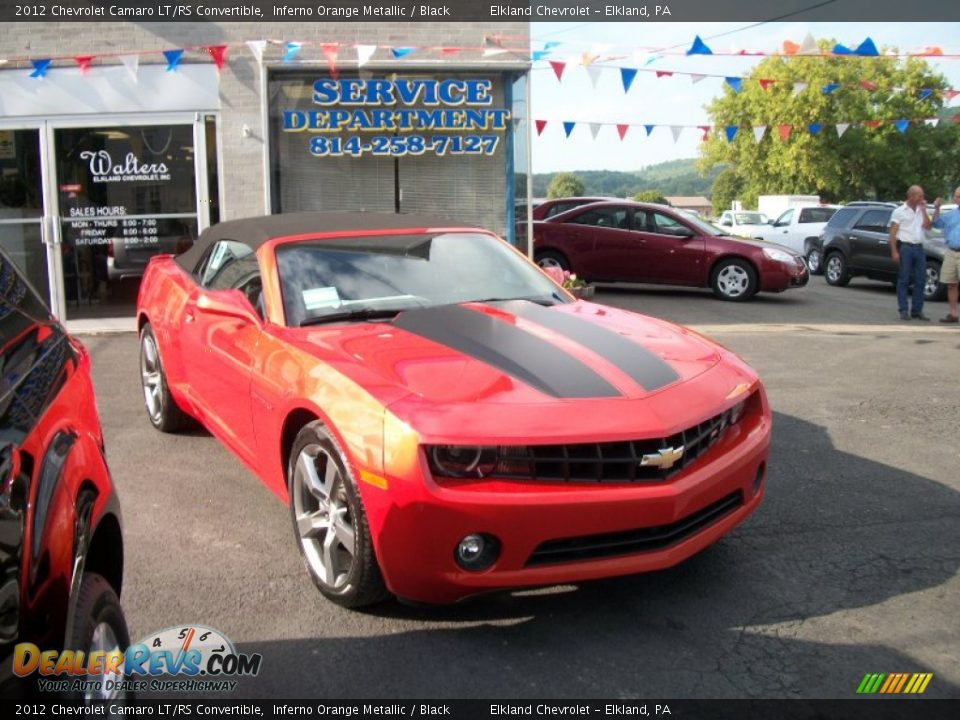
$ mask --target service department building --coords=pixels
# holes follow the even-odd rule
[[[8,24],[0,44],[0,114],[0,244],[48,299],[55,314],[76,329],[132,326],[136,294],[146,262],[155,254],[183,252],[213,222],[263,214],[305,211],[375,211],[431,214],[487,228],[514,242],[515,204],[525,199],[529,154],[528,112],[529,26],[526,22],[470,23],[71,23],[47,22]]]

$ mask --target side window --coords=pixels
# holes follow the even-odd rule
[[[230,240],[223,240],[214,244],[199,270],[199,282],[202,287],[212,290],[238,289],[249,283],[253,277],[259,277],[259,271],[255,254],[251,248],[246,244]]]
[[[657,212],[649,214],[651,219],[647,222],[651,232],[674,236],[689,235],[690,233],[686,226],[677,220],[662,213]]]
[[[566,203],[558,202],[550,207],[546,212],[545,219],[549,218],[572,209],[577,205],[572,203]]]
[[[831,218],[827,225],[831,228],[846,227],[850,224],[860,211],[858,207],[848,207],[838,210]]]
[[[599,209],[586,211],[567,221],[569,223],[574,224],[616,229],[628,229],[627,220],[627,210],[624,208],[603,208]]]
[[[876,210],[870,210],[864,213],[860,219],[855,224],[854,229],[876,232],[886,232],[892,211],[888,209],[884,210],[878,209]]]
[[[775,226],[785,226],[790,224],[792,220],[794,212],[794,209],[789,209],[780,215],[776,221]]]
[[[633,229],[642,232],[654,232],[655,230],[653,224],[652,214],[644,210],[638,209],[634,211],[633,218]]]
[[[828,222],[836,212],[836,208],[815,207],[813,208],[805,208],[801,210],[798,223],[819,223]]]

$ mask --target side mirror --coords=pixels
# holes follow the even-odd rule
[[[685,226],[681,226],[674,228],[672,234],[678,237],[685,238],[691,238],[696,236],[696,233],[691,229]]]
[[[197,300],[197,308],[207,313],[240,319],[255,325],[261,324],[261,319],[245,295],[240,290],[231,289],[227,290],[209,291],[201,293]]]
[[[731,227],[732,225],[732,221],[728,219],[722,219],[719,224],[725,227]]]

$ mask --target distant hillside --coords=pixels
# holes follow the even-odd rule
[[[713,168],[706,177],[701,177],[695,167],[696,159],[683,159],[653,165],[638,171],[626,172],[605,170],[597,171],[571,171],[585,182],[585,194],[616,197],[629,197],[642,190],[658,189],[666,196],[680,195],[685,196],[701,195],[709,198],[711,185],[722,167]],[[546,197],[547,188],[554,173],[542,173],[533,175],[533,197]]]

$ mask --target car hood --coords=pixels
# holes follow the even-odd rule
[[[777,243],[773,241],[752,239],[734,236],[718,236],[713,239],[715,240],[732,243],[734,250],[738,249],[742,251],[747,247],[760,249],[767,248],[774,248],[785,251],[793,255],[798,255],[794,250],[786,246]]]

